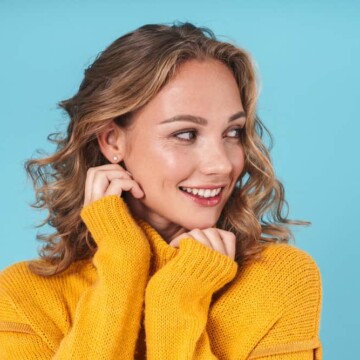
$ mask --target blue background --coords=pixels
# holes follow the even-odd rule
[[[1,141],[0,270],[15,262],[35,257],[40,243],[34,239],[38,230],[32,227],[45,217],[46,213],[31,209],[28,205],[34,198],[33,191],[23,169],[24,161],[34,155],[37,148],[51,152],[55,148],[45,139],[48,134],[57,130],[64,130],[67,120],[56,107],[57,102],[73,95],[79,86],[84,70],[94,59],[97,54],[119,36],[146,23],[168,23],[176,20],[189,21],[197,25],[210,27],[222,40],[234,42],[248,50],[256,60],[262,85],[258,109],[262,120],[274,136],[275,144],[271,154],[278,178],[283,182],[290,207],[290,218],[310,220],[313,226],[295,228],[296,245],[311,254],[321,269],[323,286],[323,307],[320,333],[324,349],[324,359],[351,359],[356,357],[360,323],[358,305],[360,299],[358,257],[360,246],[357,230],[360,179],[358,142],[360,127],[356,107],[359,103],[360,63],[360,5],[354,1],[174,1],[35,1],[2,1],[0,3],[0,61]],[[40,232],[51,230],[45,227]]]

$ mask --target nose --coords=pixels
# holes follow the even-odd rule
[[[200,168],[201,172],[207,175],[216,174],[227,175],[231,173],[233,167],[231,162],[230,155],[227,151],[223,144],[212,144],[203,149],[201,159],[201,164]]]

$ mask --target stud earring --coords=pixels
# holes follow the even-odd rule
[[[114,157],[113,155],[113,160],[116,161],[118,161],[118,157],[115,155]]]

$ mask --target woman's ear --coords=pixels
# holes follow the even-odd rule
[[[104,156],[109,162],[114,163],[118,163],[123,160],[125,153],[125,130],[116,125],[113,120],[107,124],[101,133],[97,135],[97,138],[100,150]]]

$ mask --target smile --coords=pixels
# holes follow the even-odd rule
[[[213,189],[193,188],[183,187],[179,188],[186,197],[191,200],[196,204],[202,207],[211,207],[219,205],[221,203],[222,195],[222,191],[223,187],[220,187]]]
[[[208,198],[217,196],[221,191],[222,190],[221,186],[220,188],[209,190],[211,189],[200,189],[196,188],[180,187],[181,190],[191,194],[196,195],[199,197]]]

